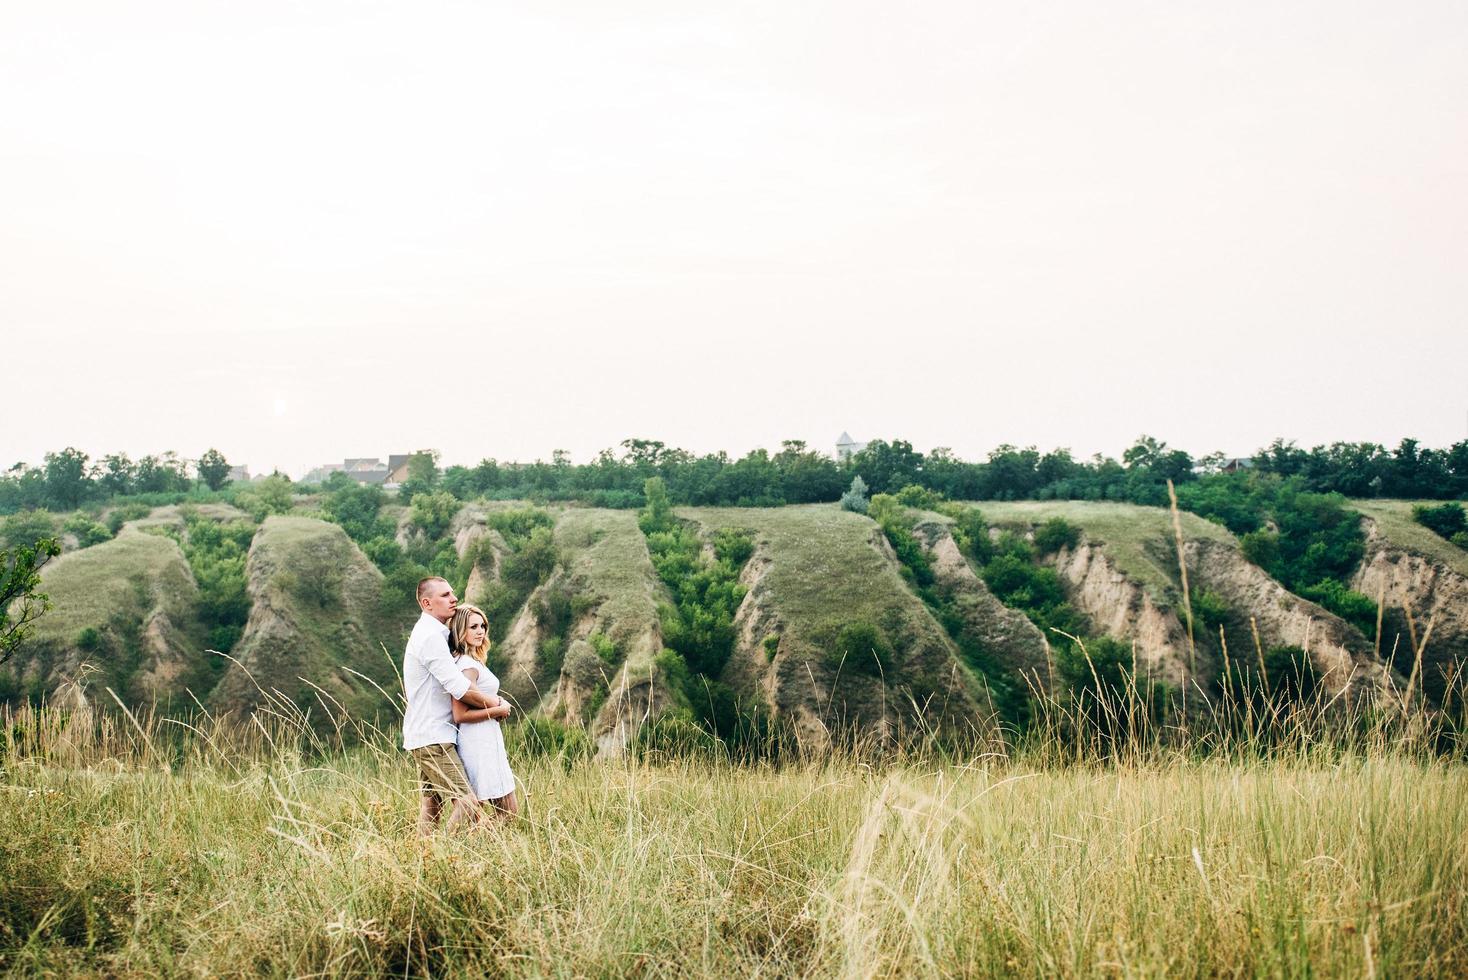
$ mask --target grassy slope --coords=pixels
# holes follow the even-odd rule
[[[677,508],[677,516],[697,522],[708,535],[722,527],[747,528],[770,563],[758,587],[766,596],[781,627],[774,696],[781,712],[829,710],[819,702],[840,689],[837,720],[867,722],[910,705],[904,698],[888,699],[893,686],[906,687],[921,701],[935,695],[945,717],[961,725],[972,723],[976,706],[989,704],[981,679],[957,659],[950,638],[898,572],[898,565],[871,543],[881,533],[870,519],[830,504],[761,508]],[[897,666],[880,679],[843,665],[839,672],[828,661],[842,627],[860,621],[877,627],[898,655]],[[825,695],[811,678],[831,686]],[[766,656],[762,650],[754,654],[758,661]]]
[[[1438,505],[1441,501],[1379,500],[1350,500],[1350,506],[1375,521],[1388,541],[1407,551],[1422,555],[1445,566],[1462,576],[1468,576],[1468,553],[1412,519],[1412,508],[1415,504]]]
[[[381,601],[382,575],[336,525],[305,517],[272,516],[261,527],[252,546],[248,569],[253,606],[250,625],[235,652],[262,688],[282,690],[301,704],[315,699],[302,677],[322,686],[357,712],[387,707],[380,694],[342,668],[349,667],[372,678],[391,694],[397,684],[395,660],[400,658],[404,640],[413,623],[411,617],[399,621],[384,614]],[[221,705],[239,698],[252,699],[253,686],[233,667],[220,686]],[[313,593],[314,569],[331,569],[340,579],[324,602]]]
[[[123,726],[108,751],[67,734],[72,762],[46,761],[0,769],[0,880],[6,881],[0,963],[18,973],[189,975],[227,971],[289,975],[842,976],[1453,976],[1468,970],[1468,858],[1459,844],[1468,833],[1468,775],[1459,763],[1422,764],[1392,755],[1297,761],[1191,763],[1177,754],[1153,765],[1058,768],[983,758],[962,766],[873,766],[839,756],[808,766],[742,768],[698,763],[575,766],[523,757],[513,725],[509,733],[526,819],[473,839],[455,832],[416,842],[412,766],[393,743],[304,762],[294,749],[226,762],[200,745],[171,773]]]
[[[1024,530],[1058,516],[1082,529],[1088,539],[1103,546],[1107,555],[1121,572],[1144,587],[1156,604],[1169,609],[1181,600],[1172,517],[1169,510],[1130,504],[1083,501],[1029,501],[1005,502],[985,501],[976,505],[991,525],[999,528]],[[1237,541],[1226,528],[1183,511],[1181,520],[1185,540],[1204,539],[1233,544]]]
[[[35,642],[72,643],[80,630],[87,627],[103,628],[117,617],[140,621],[158,606],[182,629],[190,625],[198,589],[178,544],[166,537],[126,528],[115,539],[83,550],[69,553],[42,570],[42,590],[48,594],[54,607],[36,622]]]
[[[652,659],[659,651],[646,642],[656,628],[658,601],[667,601],[650,560],[643,535],[633,511],[593,509],[568,509],[561,514],[555,528],[555,538],[576,591],[599,602],[598,618],[612,623],[610,637],[627,658],[628,668],[646,673]]]
[[[772,564],[765,580],[786,625],[786,637],[813,643],[854,620],[878,624],[895,614],[904,618],[925,617],[920,601],[912,594],[892,563],[869,544],[875,528],[868,518],[841,510],[836,505],[801,505],[778,508],[677,508],[676,516],[697,522],[708,533],[727,526],[751,530],[757,543],[767,547]]]

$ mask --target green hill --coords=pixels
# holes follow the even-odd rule
[[[803,505],[778,508],[678,508],[677,517],[695,522],[707,538],[726,526],[750,531],[757,549],[745,568],[744,581],[749,590],[735,623],[739,639],[722,678],[744,697],[764,700],[778,718],[788,719],[804,737],[820,741],[832,727],[850,724],[876,731],[914,721],[914,702],[923,705],[925,720],[987,730],[993,713],[981,681],[958,659],[956,647],[904,579],[880,529],[869,519],[830,505]],[[866,645],[843,649],[843,637],[872,636],[892,652],[885,663]]]
[[[247,570],[252,609],[247,627],[234,653],[235,660],[210,697],[211,706],[225,712],[275,704],[280,711],[280,699],[309,714],[314,725],[324,728],[342,713],[357,719],[392,718],[401,687],[396,670],[412,620],[383,613],[382,576],[338,526],[306,517],[272,516],[263,523],[250,548]]]
[[[37,621],[34,634],[8,666],[5,684],[13,698],[21,690],[48,692],[83,675],[92,688],[110,687],[127,702],[138,703],[184,697],[184,688],[201,680],[203,637],[196,616],[197,586],[178,544],[169,537],[126,528],[113,540],[64,555],[43,570],[41,589],[50,597],[54,608]]]

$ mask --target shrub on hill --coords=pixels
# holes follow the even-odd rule
[[[293,503],[293,488],[289,478],[279,473],[273,473],[269,477],[240,489],[233,494],[235,504],[248,512],[257,523],[274,514],[284,514],[289,512]]]
[[[1419,504],[1412,507],[1413,519],[1442,537],[1451,540],[1457,535],[1468,532],[1468,517],[1462,504],[1454,502],[1433,506]]]
[[[107,526],[113,537],[118,534],[125,523],[146,517],[152,512],[152,505],[139,501],[131,501],[113,506],[107,513]]]
[[[114,535],[107,526],[101,524],[84,514],[75,514],[64,523],[63,529],[77,538],[79,548],[85,548],[110,540]]]
[[[1244,658],[1232,660],[1222,679],[1224,698],[1237,703],[1248,703],[1256,715],[1263,717],[1273,710],[1305,704],[1315,697],[1319,684],[1319,673],[1307,651],[1297,646],[1279,646],[1268,649],[1263,655],[1262,672],[1260,662]]]
[[[867,485],[859,475],[853,478],[849,489],[840,497],[840,505],[843,510],[864,514],[868,513],[869,501],[867,495],[868,489]]]
[[[925,551],[912,534],[912,521],[906,509],[894,495],[878,494],[872,498],[868,514],[880,527],[899,560],[901,573],[920,590],[933,584],[932,568]]]
[[[58,523],[50,513],[42,510],[26,510],[10,515],[0,523],[0,543],[9,548],[31,547],[39,540],[56,537],[58,533]]]
[[[438,490],[419,493],[412,497],[410,512],[410,522],[430,540],[439,538],[445,533],[461,506],[460,501],[447,491]]]
[[[643,492],[647,503],[639,518],[653,566],[675,602],[658,610],[665,649],[656,662],[666,662],[668,682],[683,693],[693,707],[699,723],[719,738],[734,740],[748,729],[731,693],[717,680],[734,649],[734,616],[747,590],[739,581],[741,570],[755,549],[751,535],[740,528],[720,528],[712,534],[713,559],[704,554],[702,541],[694,528],[674,518],[661,479],[648,479]]]
[[[849,669],[875,677],[881,677],[892,673],[894,665],[894,650],[877,627],[867,622],[853,622],[843,626],[826,652],[828,664],[832,669]]]
[[[186,522],[186,533],[182,547],[200,590],[199,615],[208,632],[211,648],[228,653],[241,636],[249,615],[251,605],[246,586],[246,564],[249,547],[255,531],[254,526],[243,521],[221,524],[209,520],[193,519]],[[222,661],[212,666],[223,667]]]
[[[1034,546],[1041,555],[1054,553],[1064,548],[1074,548],[1080,541],[1080,529],[1076,527],[1061,517],[1052,517],[1034,531]]]

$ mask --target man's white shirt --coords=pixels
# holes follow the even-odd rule
[[[449,628],[425,612],[414,626],[405,650],[403,670],[406,704],[404,716],[404,748],[408,750],[432,744],[457,743],[457,728],[453,722],[452,700],[461,697],[471,685],[468,679],[454,664],[448,646]]]

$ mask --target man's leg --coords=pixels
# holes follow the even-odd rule
[[[420,809],[418,821],[419,835],[425,838],[431,836],[439,820],[441,809],[441,801],[437,794],[432,788],[424,787],[420,793]]]
[[[419,829],[425,836],[433,831],[445,801],[451,801],[452,810],[444,824],[445,828],[453,828],[478,818],[479,805],[455,746],[445,743],[414,749],[413,753],[419,764],[421,781],[425,789],[424,798],[420,808]]]
[[[471,826],[479,823],[482,813],[482,808],[477,798],[471,795],[467,797],[461,797],[454,800],[450,814],[445,823],[446,829],[451,829],[461,826]]]

